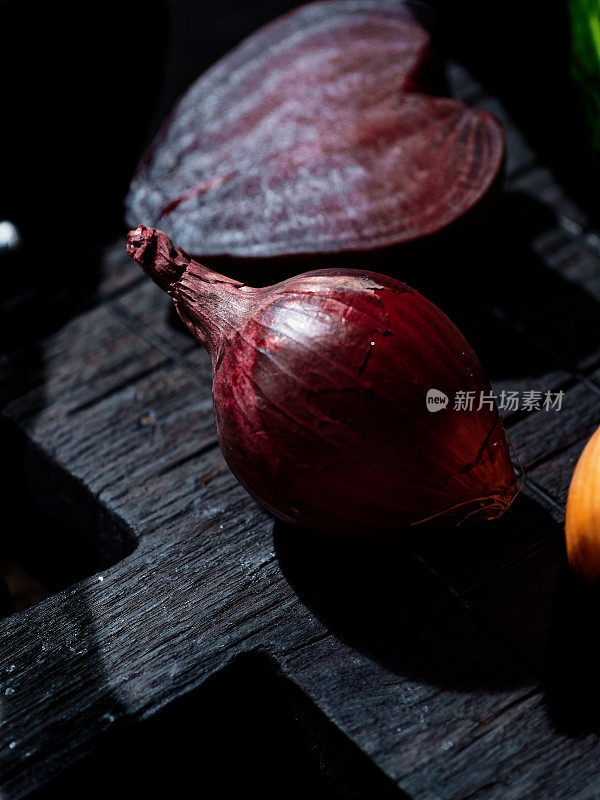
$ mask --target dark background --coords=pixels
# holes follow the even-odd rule
[[[28,3],[21,0],[1,0],[0,28],[3,35],[3,190],[0,197],[0,218],[15,220],[26,241],[70,250],[83,241],[112,234],[122,226],[122,201],[140,153],[178,97],[201,72],[259,26],[298,4],[281,0],[246,2],[239,0],[152,0],[95,4]],[[570,191],[582,197],[590,187],[579,117],[569,77],[569,30],[566,0],[507,0],[496,5],[475,0],[432,0],[440,15],[438,47],[467,66],[490,94],[499,97],[544,162],[552,166]]]

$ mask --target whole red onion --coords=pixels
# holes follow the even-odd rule
[[[460,521],[469,516],[491,518],[502,514],[514,497],[516,483],[503,428],[495,403],[478,410],[455,411],[451,403],[457,391],[491,394],[490,386],[471,347],[450,320],[424,296],[397,280],[370,271],[333,269],[312,271],[265,288],[252,288],[207,269],[172,244],[164,232],[141,226],[129,234],[128,252],[173,299],[180,317],[209,352],[214,368],[213,393],[216,427],[223,454],[236,477],[259,502],[282,520],[327,530],[397,529],[435,517]],[[426,393],[433,388],[451,398],[447,407],[433,414],[426,407]]]

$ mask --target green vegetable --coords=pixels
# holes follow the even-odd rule
[[[571,22],[571,39],[572,73],[579,90],[585,116],[590,128],[592,149],[595,161],[600,164],[600,0],[569,0],[569,7]]]

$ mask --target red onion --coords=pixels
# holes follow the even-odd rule
[[[391,0],[332,0],[302,6],[257,31],[196,81],[178,103],[139,166],[127,199],[128,221],[134,226],[141,219],[160,226],[194,256],[276,257],[312,253],[372,250],[418,239],[440,231],[470,211],[494,185],[503,161],[504,139],[500,124],[491,113],[470,109],[455,99],[431,96],[439,83],[431,46],[431,12],[420,3]]]
[[[490,518],[500,515],[512,502],[516,481],[496,404],[478,411],[453,411],[452,398],[459,391],[491,394],[490,386],[471,347],[449,319],[421,294],[393,278],[362,270],[325,269],[306,273],[265,288],[253,288],[213,272],[177,249],[163,232],[142,226],[129,233],[128,252],[173,299],[180,317],[211,355],[214,370],[213,393],[216,427],[223,454],[236,477],[259,502],[282,520],[328,530],[397,529],[435,516],[460,521],[470,516]],[[426,409],[426,394],[430,388],[448,395],[450,406],[434,414]]]

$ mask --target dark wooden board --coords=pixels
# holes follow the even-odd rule
[[[454,67],[450,81],[461,96],[502,116],[508,134],[507,182],[497,228],[486,229],[466,257],[464,285],[443,286],[435,273],[416,275],[418,286],[450,313],[478,350],[497,390],[564,390],[563,411],[508,415],[509,431],[528,474],[527,486],[507,516],[494,523],[437,532],[413,546],[330,540],[294,531],[274,522],[233,479],[218,449],[212,420],[210,363],[205,353],[170,319],[168,299],[126,260],[122,238],[103,255],[94,300],[44,339],[10,353],[3,362],[11,382],[3,418],[31,497],[77,536],[92,541],[89,567],[40,603],[0,621],[0,790],[3,798],[20,798],[71,768],[84,781],[88,756],[158,725],[178,698],[192,698],[241,659],[265,659],[318,748],[322,768],[353,763],[362,777],[347,782],[345,796],[394,796],[426,800],[437,798],[562,798],[590,800],[600,794],[600,705],[589,633],[597,626],[598,603],[570,581],[564,562],[563,507],[573,466],[590,432],[600,423],[600,240],[504,112],[462,69]]]

